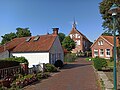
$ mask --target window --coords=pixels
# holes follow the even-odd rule
[[[36,41],[41,37],[38,36],[37,35],[34,39],[34,41]]]
[[[94,51],[94,55],[95,57],[98,56],[98,50],[95,49]]]
[[[26,38],[26,42],[29,42],[31,39],[31,37],[27,37],[29,38]]]
[[[72,38],[72,34],[70,34],[71,40]]]
[[[78,35],[78,38],[80,38],[80,35]]]
[[[102,49],[100,49],[100,56],[104,56],[104,50]]]
[[[106,56],[109,57],[110,57],[110,49],[106,49]]]
[[[54,64],[55,60],[55,54],[51,54],[51,64]]]
[[[103,41],[101,39],[99,42],[98,40],[98,45],[103,45]]]
[[[76,41],[76,45],[80,45],[80,40],[76,40],[75,43]]]
[[[72,38],[75,38],[75,35],[73,33]]]

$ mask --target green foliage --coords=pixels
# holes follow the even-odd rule
[[[114,61],[114,57],[110,57],[110,61],[109,59],[110,62]]]
[[[111,36],[113,35],[109,32],[105,32],[101,34],[104,36]]]
[[[5,60],[18,61],[16,62],[23,63],[27,63],[28,65],[28,60],[24,57],[14,57],[10,58],[5,58]]]
[[[76,54],[69,53],[65,55],[64,60],[66,62],[74,62],[77,57],[76,58]]]
[[[15,33],[12,32],[4,35],[5,36],[1,36],[2,38],[1,45],[2,45],[8,42],[9,41],[10,41],[15,38],[18,37],[18,38],[22,37],[26,37],[31,36],[31,34],[29,28],[17,28],[16,30],[18,31]]]
[[[99,8],[100,10],[101,16],[102,14],[102,19],[104,20],[103,23],[103,28],[105,29],[112,30],[113,26],[112,28],[112,17],[110,16],[113,16],[109,14],[108,11],[113,4],[114,3],[118,5],[120,8],[120,0],[103,0],[100,4]],[[120,35],[120,17],[119,19],[120,15],[118,15],[117,22],[117,26],[116,26],[119,33]]]
[[[66,36],[62,43],[62,46],[69,51],[70,51],[75,48],[75,42],[69,37],[71,36],[67,36],[67,38]]]
[[[57,70],[55,66],[51,64],[47,63],[49,64],[45,64],[46,70],[48,72],[56,72]]]
[[[108,67],[114,67],[114,61],[107,60],[109,61],[107,61]]]
[[[0,69],[5,68],[16,66],[20,65],[19,64],[19,62],[6,60],[0,60]]]
[[[86,58],[86,61],[93,61],[95,59],[91,58]]]
[[[11,32],[12,33],[6,34],[3,36],[1,36],[2,38],[1,44],[3,45],[3,44],[7,43],[7,42],[12,40],[12,39],[17,37],[16,34]]]
[[[50,75],[50,73],[49,72],[45,72],[43,73],[38,73],[37,76],[38,81],[39,80],[48,78]]]
[[[63,67],[63,62],[60,60],[55,61],[55,65],[54,63],[55,67]]]
[[[103,67],[107,67],[107,63],[106,59],[102,58],[96,57],[94,61],[94,65],[95,69],[100,70],[102,70]]]
[[[58,34],[60,42],[62,43],[63,39],[64,41],[65,35],[64,33],[60,33]]]
[[[42,73],[38,73],[37,76],[38,80],[41,80],[43,76],[42,77],[43,74]]]
[[[31,34],[29,28],[18,28],[16,30],[18,31],[16,33],[17,37],[26,37],[31,36]]]

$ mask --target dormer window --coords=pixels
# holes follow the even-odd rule
[[[99,42],[98,40],[98,45],[103,45],[103,41],[101,39]]]
[[[29,42],[31,39],[31,37],[27,37],[29,38],[26,38],[26,42]]]
[[[37,36],[34,38],[34,41],[39,41],[37,40],[41,37]]]

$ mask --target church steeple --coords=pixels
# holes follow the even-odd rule
[[[72,27],[73,28],[77,29],[76,28],[76,24],[75,19],[74,17],[74,21]]]

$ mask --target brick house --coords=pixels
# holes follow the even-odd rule
[[[90,47],[92,44],[85,35],[84,35],[79,31],[76,29],[76,25],[75,21],[74,21],[72,29],[69,34],[69,35],[71,38],[72,39],[73,39],[76,44],[75,50],[74,48],[72,51],[72,53],[84,52],[90,50]]]
[[[114,37],[112,36],[101,36],[92,44],[91,48],[92,52],[92,56],[93,58],[97,56],[103,58],[110,59],[108,58],[113,57],[113,53],[114,41]],[[120,46],[119,45],[118,37],[116,37],[116,47]],[[117,54],[117,59],[119,57]]]
[[[21,57],[21,56],[25,57],[28,61],[29,63],[29,67],[32,67],[32,65],[36,65],[40,63],[49,63],[54,64],[56,60],[60,59],[61,60],[63,61],[64,57],[64,54],[63,49],[59,40],[58,35],[58,28],[54,28],[53,30],[53,34],[49,34],[36,36],[28,37],[16,38],[14,39],[2,46],[0,46],[0,58],[6,58],[14,56]]]

